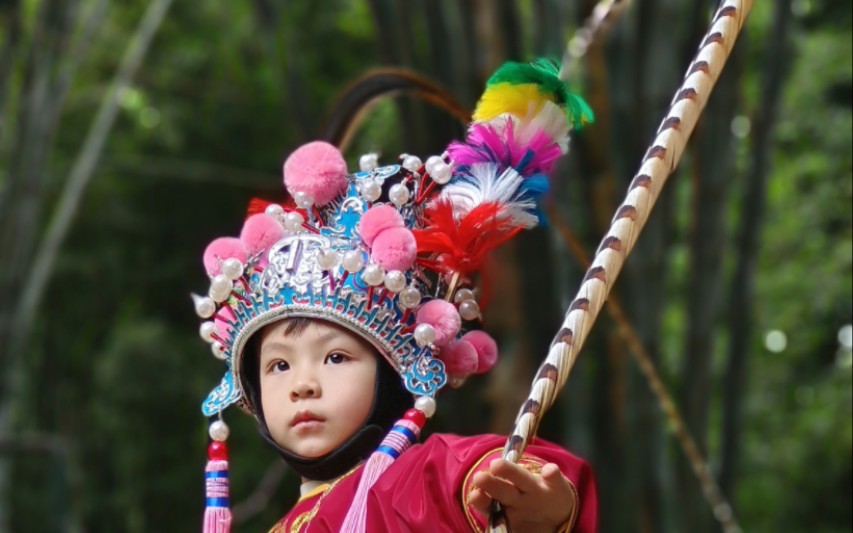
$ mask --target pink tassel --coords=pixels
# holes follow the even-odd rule
[[[409,409],[402,419],[398,420],[377,449],[371,455],[366,463],[355,495],[341,528],[341,533],[366,533],[367,498],[369,491],[385,470],[406,450],[417,440],[426,419],[423,413],[415,409]]]
[[[205,468],[206,488],[206,505],[203,522],[203,533],[229,533],[232,520],[232,516],[229,504],[229,483],[228,472],[227,449],[224,442],[215,441],[210,444],[208,451],[209,460]]]

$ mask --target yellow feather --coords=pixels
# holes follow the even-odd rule
[[[489,121],[504,113],[510,113],[518,117],[522,117],[528,114],[532,108],[539,109],[545,101],[553,101],[550,95],[543,93],[537,84],[522,84],[498,83],[487,87],[476,107],[473,117],[474,122],[484,122]]]

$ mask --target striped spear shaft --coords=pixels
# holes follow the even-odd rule
[[[592,326],[639,235],[667,179],[677,165],[691,134],[732,49],[752,5],[752,0],[723,0],[663,119],[655,137],[629,187],[626,198],[618,208],[575,297],[568,308],[563,323],[533,381],[530,394],[522,406],[516,419],[514,429],[503,450],[503,458],[517,463],[531,437],[535,435],[542,415],[554,402],[558,392],[565,383]],[[509,531],[503,511],[496,503],[490,517],[489,529],[490,533],[503,533]]]

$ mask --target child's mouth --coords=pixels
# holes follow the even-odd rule
[[[318,428],[324,423],[324,419],[318,415],[307,411],[303,412],[299,412],[293,419],[291,423],[291,427],[297,428],[305,430],[314,428]]]

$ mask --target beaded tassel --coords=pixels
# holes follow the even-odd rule
[[[229,486],[227,452],[227,447],[224,441],[227,436],[227,428],[222,421],[216,421],[211,427],[211,436],[215,439],[208,447],[208,461],[205,469],[206,503],[203,522],[203,533],[229,533],[232,520],[232,516],[229,504]]]
[[[379,447],[371,455],[365,465],[357,490],[342,526],[341,533],[364,533],[366,529],[366,505],[368,493],[383,472],[405,451],[418,440],[420,432],[426,421],[426,415],[418,409],[410,409],[405,414],[403,418],[398,420],[383,440]]]

